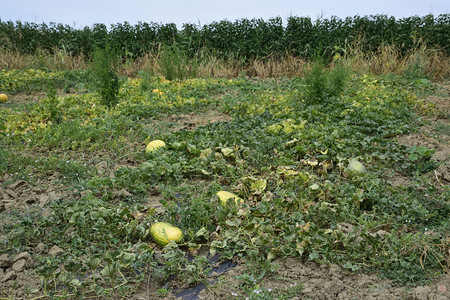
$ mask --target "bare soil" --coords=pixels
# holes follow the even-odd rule
[[[210,110],[200,114],[195,113],[191,113],[178,115],[174,115],[170,116],[169,121],[177,123],[172,129],[173,132],[183,130],[192,130],[200,126],[208,125],[206,124],[210,123],[223,122],[227,122],[231,120],[231,117],[220,112]]]
[[[450,298],[450,274],[447,274],[427,286],[421,286],[412,288],[402,287],[394,287],[391,281],[381,279],[374,275],[360,274],[353,274],[337,266],[333,266],[319,265],[315,263],[293,258],[289,258],[283,261],[275,261],[279,266],[277,271],[264,279],[261,285],[265,290],[272,289],[273,291],[290,289],[294,284],[300,284],[302,287],[300,294],[291,299],[431,299],[442,300]],[[233,298],[232,293],[237,293],[240,299],[245,298],[244,294],[239,295],[239,291],[238,287],[240,283],[235,277],[244,271],[244,267],[239,266],[229,271],[220,281],[207,288],[200,292],[198,299],[228,299]]]

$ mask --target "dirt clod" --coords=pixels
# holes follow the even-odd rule
[[[6,189],[5,192],[13,198],[16,199],[20,198],[19,197],[17,193],[10,189]]]
[[[55,257],[65,253],[65,251],[58,246],[56,245],[54,245],[49,251],[48,253],[50,255],[48,256]]]
[[[27,252],[23,252],[21,253],[14,257],[15,258],[11,261],[14,262],[18,262],[16,261],[21,260],[23,259],[27,261],[32,259],[29,253]]]
[[[10,263],[10,259],[8,255],[7,254],[3,254],[1,255],[0,256],[0,268],[5,268],[9,267]]]
[[[48,195],[42,194],[41,196],[40,194],[39,201],[39,206],[41,207],[45,206],[45,205],[49,200],[50,199]]]
[[[13,280],[17,278],[17,273],[16,275],[15,271],[12,270],[10,271],[5,274],[4,275],[2,279],[1,278],[1,282],[7,282],[11,280]]]
[[[24,259],[18,259],[12,266],[12,270],[16,272],[21,272],[25,270],[26,268],[26,260]]]
[[[40,243],[35,247],[34,251],[35,249],[35,252],[40,253],[45,251],[45,247],[46,248],[44,243]]]

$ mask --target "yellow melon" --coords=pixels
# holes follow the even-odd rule
[[[152,141],[147,145],[146,150],[147,153],[155,151],[165,146],[166,145],[164,141],[160,140],[156,140]]]
[[[168,223],[164,222],[157,222],[152,225],[150,229],[150,233],[153,239],[158,245],[163,246],[167,245],[170,241],[173,241],[177,243],[181,242],[183,238],[183,234],[180,228],[174,226]]]
[[[8,98],[6,94],[0,94],[0,102],[7,102],[8,100]]]
[[[234,194],[230,192],[224,191],[220,191],[215,194],[219,197],[219,202],[221,206],[225,207],[228,200],[229,199],[234,199],[235,203],[238,204],[244,201],[240,198]]]

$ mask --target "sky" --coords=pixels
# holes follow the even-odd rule
[[[450,13],[450,0],[399,0],[378,0],[374,1],[356,0],[347,1],[315,0],[304,1],[284,0],[224,0],[220,1],[212,0],[164,0],[160,1],[142,0],[18,0],[11,1],[1,0],[0,21],[16,21],[42,23],[54,22],[69,25],[75,28],[81,28],[98,23],[107,25],[127,22],[133,25],[138,22],[175,23],[180,30],[183,23],[192,23],[202,25],[209,24],[213,21],[260,18],[266,20],[273,17],[281,17],[284,21],[290,16],[309,17],[314,20],[320,17],[325,18],[336,16],[343,19],[348,16],[361,16],[382,14],[399,18],[414,16],[423,16],[429,14],[437,15],[446,13]]]

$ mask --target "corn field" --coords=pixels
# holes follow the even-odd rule
[[[442,14],[437,16],[427,15],[422,17],[416,16],[398,19],[391,16],[382,15],[349,17],[342,19],[335,17],[313,20],[308,17],[291,16],[284,21],[281,17],[267,19],[241,19],[233,21],[223,20],[204,25],[196,24],[183,24],[181,30],[173,23],[164,24],[140,22],[132,26],[128,22],[113,24],[109,28],[104,23],[78,29],[68,25],[53,23],[41,24],[17,21],[5,21],[0,19],[0,50],[18,52],[22,54],[34,54],[38,51],[45,51],[51,54],[62,51],[71,56],[82,56],[91,58],[97,47],[103,47],[107,42],[121,54],[122,58],[135,59],[149,53],[156,53],[161,46],[175,43],[191,57],[204,53],[211,54],[222,59],[238,59],[244,62],[267,57],[285,56],[287,54],[306,59],[321,56],[329,59],[338,52],[345,52],[346,48],[358,42],[367,53],[376,51],[382,45],[396,45],[404,55],[420,42],[431,48],[437,48],[445,53],[450,54],[450,14]]]

